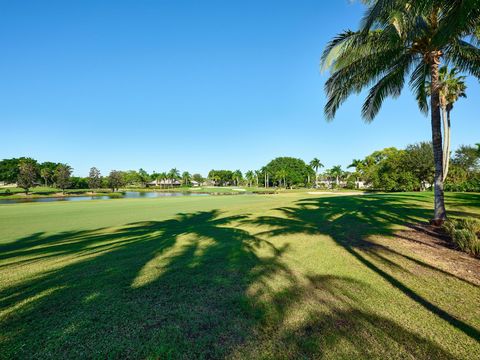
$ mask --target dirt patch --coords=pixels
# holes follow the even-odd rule
[[[410,225],[409,229],[396,232],[394,238],[404,246],[420,257],[427,263],[433,267],[436,267],[455,276],[480,286],[480,260],[469,255],[454,249],[448,238],[441,229],[425,224],[419,224],[415,225]]]

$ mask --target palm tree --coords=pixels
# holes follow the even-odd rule
[[[44,179],[45,183],[45,187],[49,186],[48,185],[48,181],[52,176],[52,170],[48,168],[43,168],[40,170],[40,174],[43,179]]]
[[[191,178],[191,174],[187,171],[186,171],[182,173],[182,181],[184,185],[188,185],[190,182]]]
[[[248,183],[248,186],[251,187],[254,179],[255,177],[255,173],[251,170],[250,170],[246,172],[245,175],[246,178]]]
[[[286,189],[287,185],[286,178],[288,175],[287,171],[285,169],[281,169],[276,173],[276,177],[279,182],[279,186],[282,186],[282,182],[283,184],[283,185]]]
[[[356,183],[356,187],[358,190],[359,186],[359,177],[361,168],[364,163],[362,160],[358,159],[353,159],[352,162],[347,168],[354,168],[355,170],[354,174]]]
[[[336,186],[338,187],[340,182],[340,178],[343,176],[343,170],[342,170],[340,165],[336,165],[338,166],[334,166],[329,170],[329,174],[336,179]]]
[[[180,171],[175,168],[174,168],[170,170],[167,175],[171,182],[172,188],[174,183],[179,177],[180,179]]]
[[[309,166],[315,170],[315,187],[318,187],[318,170],[324,166],[318,158],[315,158],[310,162]]]
[[[455,66],[462,72],[480,78],[480,50],[477,46],[478,40],[471,37],[478,27],[480,16],[480,7],[478,1],[444,0],[371,0],[361,26],[359,31],[345,31],[332,40],[326,48],[322,57],[323,68],[330,68],[332,73],[325,86],[328,97],[325,112],[327,119],[333,119],[340,105],[353,93],[358,93],[363,89],[373,83],[362,109],[362,116],[368,122],[373,120],[379,111],[384,99],[389,96],[398,97],[403,89],[406,77],[410,77],[409,83],[416,97],[420,109],[426,113],[429,109],[425,87],[426,82],[430,80],[430,105],[432,137],[435,165],[435,189],[434,224],[441,224],[446,217],[443,187],[443,158],[440,101],[439,67],[442,62]]]
[[[236,170],[236,172],[235,170],[233,174],[233,178],[235,181],[235,186],[239,186],[240,181],[243,179],[243,176],[241,171],[240,170]]]

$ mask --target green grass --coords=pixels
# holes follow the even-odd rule
[[[264,358],[271,359],[294,358],[480,359],[480,287],[444,269],[441,259],[431,259],[416,253],[390,235],[405,224],[430,219],[432,203],[431,194],[398,194],[355,196],[316,196],[303,193],[287,193],[270,196],[255,195],[19,204],[0,206],[0,358]],[[480,212],[480,194],[456,194],[446,197],[452,214],[478,216]]]

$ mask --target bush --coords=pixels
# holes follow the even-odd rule
[[[443,227],[446,232],[450,235],[451,239],[457,248],[467,253],[471,254],[475,256],[480,256],[480,241],[479,237],[480,233],[480,220],[473,218],[462,218],[460,219],[453,219],[446,221]]]

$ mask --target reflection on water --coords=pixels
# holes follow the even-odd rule
[[[0,204],[12,204],[16,203],[37,202],[71,201],[101,200],[118,199],[129,198],[127,199],[138,198],[157,198],[161,197],[184,196],[207,196],[210,194],[200,193],[193,193],[171,192],[144,192],[126,191],[128,192],[118,193],[113,196],[108,195],[88,196],[70,196],[60,197],[38,198],[9,199],[0,199]]]

